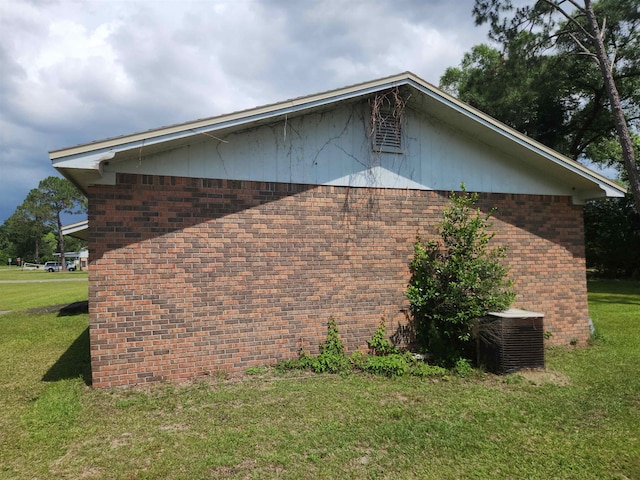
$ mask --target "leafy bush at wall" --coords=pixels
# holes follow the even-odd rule
[[[473,349],[472,330],[475,321],[489,312],[507,309],[515,298],[511,281],[507,279],[508,267],[503,264],[506,254],[505,248],[488,246],[494,235],[488,233],[491,213],[485,216],[474,206],[479,196],[465,192],[464,185],[462,195],[452,193],[450,205],[445,209],[443,221],[440,231],[441,241],[423,241],[419,238],[414,246],[414,258],[411,264],[412,277],[406,292],[415,323],[418,342],[443,365],[453,366],[459,358],[471,358]]]

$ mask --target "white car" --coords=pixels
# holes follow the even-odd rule
[[[49,272],[60,271],[62,270],[62,266],[59,262],[49,261],[44,264],[44,270],[45,270]],[[67,271],[75,271],[76,269],[75,265],[69,262],[66,263]]]

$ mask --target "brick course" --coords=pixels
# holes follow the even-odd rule
[[[129,385],[163,380],[180,381],[220,371],[234,372],[296,356],[301,347],[314,354],[326,336],[326,322],[333,315],[349,352],[365,346],[384,315],[389,333],[401,339],[407,332],[407,303],[404,296],[416,236],[435,237],[448,197],[447,192],[337,187],[125,174],[119,174],[115,186],[89,186],[90,257],[89,286],[91,355],[94,387]],[[508,245],[511,269],[518,295],[514,307],[543,312],[552,343],[584,342],[589,336],[581,207],[572,205],[569,197],[499,194],[482,194],[479,204],[484,211],[497,207],[494,223],[497,243]]]

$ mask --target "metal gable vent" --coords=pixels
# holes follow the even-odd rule
[[[374,136],[374,146],[377,151],[399,153],[402,151],[402,144],[401,140],[402,136],[401,116],[396,115],[391,111],[382,111],[376,122]]]
[[[545,368],[543,314],[514,309],[503,312],[493,312],[479,322],[477,333],[477,347],[478,363],[485,366],[489,370],[500,374],[511,373],[522,369]]]

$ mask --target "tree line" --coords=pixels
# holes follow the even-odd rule
[[[585,205],[586,260],[588,268],[604,276],[618,277],[640,275],[640,174],[636,160],[640,147],[640,4],[640,0],[540,0],[513,5],[512,0],[476,0],[473,12],[476,24],[488,24],[490,43],[478,45],[465,55],[460,65],[446,70],[440,81],[441,88],[508,125],[575,160],[615,168],[621,181],[630,190],[626,198],[592,201]]]
[[[86,246],[86,242],[70,237],[62,236],[62,214],[72,215],[86,213],[87,209],[87,198],[68,180],[53,176],[42,179],[37,188],[31,189],[22,203],[0,228],[0,261],[7,265],[10,259],[13,264],[17,264],[18,257],[23,262],[41,263],[48,260],[57,260],[53,253],[60,253],[60,259],[64,259],[65,251],[76,251]],[[62,268],[66,269],[65,261],[61,261]]]

